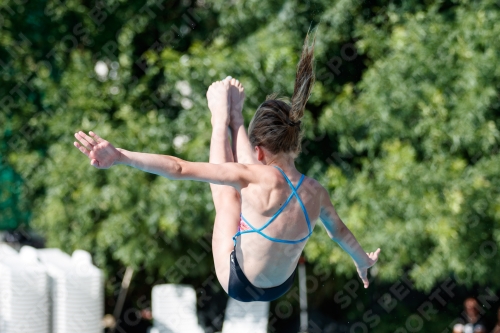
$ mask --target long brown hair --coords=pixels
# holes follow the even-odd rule
[[[302,137],[301,126],[301,118],[303,117],[305,106],[308,100],[315,80],[314,71],[314,54],[313,56],[315,37],[309,46],[309,32],[305,39],[300,60],[297,66],[296,76],[293,95],[290,104],[281,99],[277,99],[275,94],[268,96],[265,102],[260,105],[255,114],[249,126],[249,138],[252,146],[263,146],[273,154],[277,154],[281,152],[291,152],[297,155],[301,149],[301,141]]]

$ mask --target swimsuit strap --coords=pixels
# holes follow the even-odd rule
[[[292,183],[281,168],[273,166],[278,169],[283,176],[287,182],[292,191],[292,192],[286,201],[282,206],[262,227],[258,228],[253,227],[244,217],[241,213],[240,215],[241,219],[253,230],[247,230],[243,231],[239,230],[233,237],[233,242],[236,247],[236,238],[242,234],[248,233],[255,232],[268,239],[272,241],[281,243],[294,244],[299,243],[307,239],[312,234],[312,230],[308,214],[306,209],[301,199],[297,192],[303,181],[305,177],[303,173],[296,187]],[[298,240],[285,240],[271,237],[263,233],[262,230],[269,226],[284,209],[295,195],[303,211],[308,227],[309,232],[308,235]]]
[[[311,233],[312,231],[310,222],[308,214],[304,204],[303,203],[300,197],[296,191],[298,190],[305,176],[302,174],[298,184],[295,188],[292,183],[281,168],[275,166],[281,173],[284,177],[288,183],[292,191],[292,194],[295,195],[303,211],[308,227],[309,232]]]

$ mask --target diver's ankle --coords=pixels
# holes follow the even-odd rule
[[[244,126],[244,120],[242,116],[236,117],[232,115],[229,125],[232,129],[237,130],[239,127]]]

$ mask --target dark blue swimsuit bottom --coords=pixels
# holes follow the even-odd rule
[[[235,250],[232,250],[230,257],[230,272],[228,290],[228,295],[234,299],[243,302],[264,301],[266,302],[274,300],[280,297],[290,290],[293,284],[297,269],[297,266],[291,276],[283,283],[281,285],[269,288],[259,288],[252,285],[243,272],[236,258]]]

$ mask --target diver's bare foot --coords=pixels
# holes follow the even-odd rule
[[[242,109],[245,97],[244,89],[241,83],[233,78],[229,80],[230,86],[230,98],[231,102],[230,113],[230,127],[235,128],[243,123]]]
[[[228,79],[221,81],[217,81],[211,84],[206,94],[207,98],[208,106],[212,114],[212,125],[221,125],[228,126],[230,119],[230,104],[231,106],[229,90],[230,87]]]

